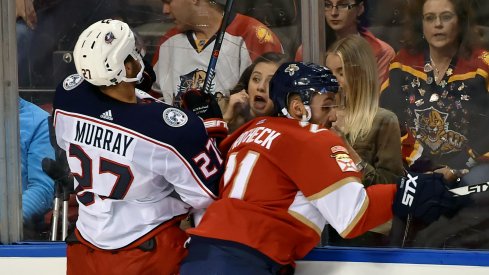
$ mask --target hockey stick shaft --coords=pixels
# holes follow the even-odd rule
[[[483,182],[477,184],[459,187],[458,188],[450,189],[449,191],[455,194],[455,196],[463,196],[475,193],[479,193],[489,191],[489,182]]]
[[[204,93],[210,93],[212,82],[215,76],[215,70],[220,52],[222,44],[226,29],[229,24],[229,21],[231,17],[231,13],[234,0],[227,0],[225,5],[223,19],[218,33],[216,39],[212,52],[211,56],[207,70],[206,79],[205,77],[203,89]]]

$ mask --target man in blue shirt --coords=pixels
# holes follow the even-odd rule
[[[41,221],[42,216],[51,209],[54,196],[54,185],[53,180],[42,170],[42,159],[47,158],[55,159],[54,150],[50,142],[48,123],[47,119],[49,114],[36,105],[23,99],[19,98],[20,145],[21,153],[22,198],[23,215],[24,225],[29,228]]]

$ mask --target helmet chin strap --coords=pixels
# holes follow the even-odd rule
[[[302,126],[306,126],[309,124],[309,120],[310,120],[312,116],[312,112],[310,106],[308,105],[304,105],[305,111],[306,112],[302,114],[302,117],[300,121],[300,125]],[[286,108],[284,108],[283,107],[282,112],[286,117],[292,119],[296,119],[290,115]]]
[[[309,120],[310,120],[312,116],[312,112],[310,106],[308,105],[304,105],[304,106],[306,113],[304,114],[303,112],[302,117],[300,124],[302,126],[307,126],[309,124]]]
[[[145,66],[143,61],[142,58],[138,57],[137,59],[140,64],[141,68],[139,72],[135,78],[130,78],[122,77],[122,80],[126,82],[137,82],[139,83],[142,79],[143,74]]]

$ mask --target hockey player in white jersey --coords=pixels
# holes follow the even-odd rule
[[[56,91],[54,101],[54,122],[57,144],[65,151],[70,169],[75,179],[74,186],[79,206],[79,214],[73,240],[67,243],[67,274],[177,274],[180,261],[186,254],[183,244],[188,236],[179,227],[180,221],[190,212],[203,210],[214,200],[223,161],[212,139],[208,136],[201,119],[192,113],[178,109],[157,101],[140,100],[150,96],[134,88],[142,74],[144,66],[140,55],[135,45],[134,35],[127,24],[120,21],[107,19],[94,23],[81,34],[74,49],[74,60],[78,74],[68,76]]]

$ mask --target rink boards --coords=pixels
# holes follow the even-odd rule
[[[338,248],[314,249],[304,260],[298,262],[296,275],[313,274],[341,275],[350,274],[375,275],[409,275],[413,274],[424,275],[441,274],[445,275],[466,274],[476,275],[489,274],[489,252],[482,251],[439,250],[405,249],[380,249],[368,248],[364,249]],[[65,243],[24,243],[15,245],[0,245],[0,274],[44,274],[49,275],[66,274]]]

